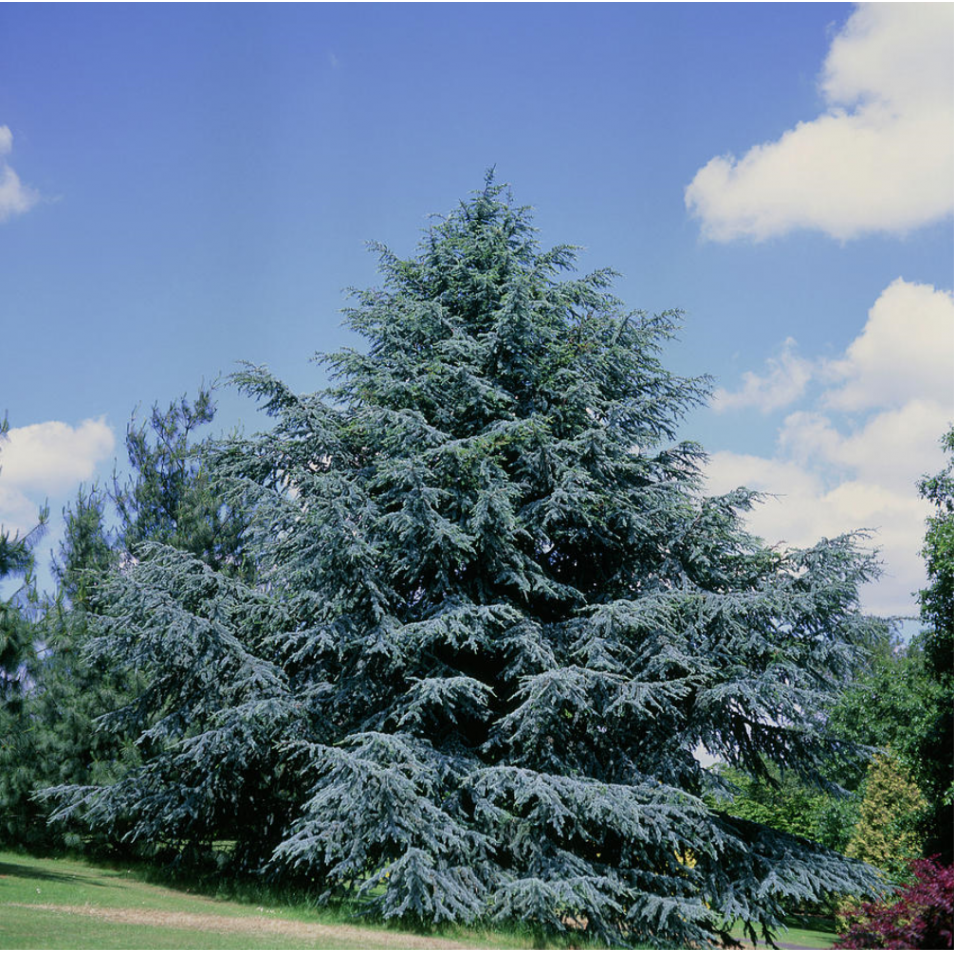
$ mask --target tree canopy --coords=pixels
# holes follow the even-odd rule
[[[928,521],[923,552],[930,584],[921,592],[921,617],[927,629],[923,636],[924,667],[933,679],[934,690],[925,701],[926,725],[916,735],[915,771],[922,790],[929,802],[924,824],[927,853],[938,853],[946,865],[954,864],[954,426],[943,437],[941,443],[949,457],[942,471],[921,481],[919,487],[922,497],[934,505],[935,511]]]
[[[34,581],[34,548],[44,533],[48,513],[45,508],[38,515],[37,525],[26,535],[11,534],[0,525],[0,584],[7,584],[8,596],[0,595],[0,706],[18,708],[22,700],[24,684],[28,681],[28,669],[34,662],[34,642],[28,605],[35,594]],[[5,417],[0,422],[0,451],[8,430],[8,423]],[[10,593],[9,586],[12,581],[17,581],[16,588]]]
[[[58,787],[57,813],[190,853],[232,839],[236,864],[309,880],[324,897],[354,897],[382,916],[433,920],[516,919],[555,932],[573,924],[610,943],[709,944],[734,920],[777,926],[784,902],[868,891],[877,884],[868,868],[805,840],[715,809],[702,798],[711,779],[693,753],[701,746],[728,765],[770,781],[774,766],[818,786],[833,755],[849,753],[824,719],[872,626],[858,609],[858,586],[875,571],[852,536],[781,553],[744,531],[743,516],[758,498],[746,490],[709,498],[702,491],[703,450],[676,438],[680,421],[707,393],[708,382],[667,372],[660,355],[680,315],[630,312],[611,293],[612,271],[575,276],[573,247],[539,248],[529,213],[489,178],[484,189],[428,230],[415,257],[403,259],[380,247],[382,286],[356,293],[346,318],[367,346],[322,357],[333,386],[313,394],[297,395],[263,368],[247,367],[237,380],[276,420],[270,432],[221,442],[209,476],[248,521],[242,543],[257,567],[254,583],[168,543],[146,543],[104,590],[92,650],[142,679],[144,690],[108,722],[137,738],[142,760],[113,784]]]
[[[36,790],[59,784],[85,785],[113,783],[142,759],[144,748],[131,745],[135,735],[103,725],[98,717],[131,704],[143,682],[135,671],[114,666],[109,659],[90,659],[91,623],[104,606],[101,584],[112,573],[136,560],[139,544],[148,539],[170,543],[227,572],[243,573],[237,518],[211,488],[202,461],[202,442],[196,442],[196,430],[212,421],[215,411],[211,390],[201,388],[194,402],[182,397],[165,408],[155,405],[145,420],[132,419],[127,430],[128,478],[122,483],[115,477],[111,493],[101,488],[80,489],[74,501],[63,510],[65,533],[53,563],[56,594],[42,598],[28,587],[16,604],[0,604],[0,677],[7,669],[5,712],[0,714],[0,840],[22,847],[49,850],[66,846],[116,850],[127,829],[122,824],[97,832],[91,845],[84,825],[46,823],[47,810],[35,800]],[[15,541],[16,566],[28,572],[33,559],[28,539]],[[0,560],[5,552],[0,536]],[[119,519],[111,526],[112,513]]]
[[[45,530],[46,513],[44,509],[36,527],[24,536],[10,534],[0,527],[0,584],[5,586],[9,595],[0,594],[0,842],[18,836],[23,828],[23,803],[31,795],[34,778],[30,770],[28,726],[24,712],[25,703],[39,664],[37,649],[36,608],[37,598],[33,572],[35,559],[34,548]],[[0,422],[0,441],[6,433],[7,424],[5,419]],[[16,589],[9,592],[14,580]]]

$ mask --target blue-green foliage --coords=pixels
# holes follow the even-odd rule
[[[848,537],[782,555],[745,533],[740,520],[755,498],[745,490],[706,500],[700,489],[701,448],[676,441],[680,418],[706,397],[707,381],[669,374],[658,358],[679,317],[628,312],[609,292],[611,271],[572,278],[573,248],[539,251],[527,212],[489,179],[485,189],[428,232],[415,259],[403,260],[380,248],[383,286],[356,294],[346,317],[368,346],[323,357],[336,386],[318,394],[296,395],[262,368],[248,367],[237,379],[276,418],[271,432],[221,445],[213,474],[249,518],[244,545],[257,567],[254,587],[171,548],[149,548],[112,583],[112,609],[100,622],[99,651],[144,675],[149,689],[112,721],[142,727],[143,765],[114,786],[57,790],[61,815],[82,811],[93,825],[131,824],[134,837],[190,846],[233,837],[243,863],[313,880],[325,896],[362,897],[379,915],[429,920],[516,919],[546,930],[584,929],[613,943],[707,944],[733,919],[777,925],[782,902],[872,887],[868,870],[816,845],[709,809],[697,746],[757,777],[772,763],[814,784],[837,746],[818,715],[847,674],[868,624],[857,609],[857,589],[872,568]]]

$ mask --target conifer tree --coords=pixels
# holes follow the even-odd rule
[[[0,844],[21,844],[29,840],[28,833],[41,827],[39,813],[30,802],[33,785],[33,732],[28,710],[29,690],[40,664],[37,653],[36,596],[32,575],[33,555],[30,550],[28,538],[12,538],[0,535],[0,579],[22,573],[25,581],[9,599],[0,599]]]
[[[529,214],[489,179],[481,192],[427,232],[416,258],[403,260],[381,247],[382,287],[357,293],[347,321],[368,343],[324,358],[336,384],[325,392],[297,396],[263,369],[248,367],[238,380],[276,419],[270,433],[223,443],[213,473],[248,511],[245,545],[255,556],[258,580],[254,588],[170,547],[146,545],[147,558],[113,579],[97,645],[146,677],[149,690],[116,723],[153,715],[144,764],[115,785],[59,788],[59,816],[81,813],[94,827],[132,818],[131,838],[172,840],[183,849],[233,837],[244,863],[313,879],[326,896],[357,896],[379,915],[432,921],[519,920],[544,931],[581,930],[611,943],[709,944],[734,920],[774,927],[786,902],[874,888],[868,868],[799,838],[709,808],[703,798],[707,774],[692,754],[699,746],[755,777],[769,777],[771,763],[815,785],[838,746],[820,714],[850,670],[869,625],[858,610],[857,589],[873,569],[848,536],[784,554],[765,548],[741,523],[756,496],[744,490],[709,499],[701,494],[702,449],[676,439],[680,419],[705,397],[708,381],[676,377],[659,360],[679,315],[630,313],[610,292],[612,271],[573,276],[574,249],[539,250]]]
[[[194,402],[182,397],[164,410],[155,404],[146,420],[133,419],[127,430],[129,476],[123,484],[115,477],[112,495],[97,488],[79,491],[75,501],[64,510],[65,535],[53,565],[57,594],[46,601],[32,637],[45,648],[31,674],[32,689],[22,717],[30,726],[29,749],[16,752],[18,842],[45,847],[79,846],[79,835],[75,824],[48,825],[34,798],[35,790],[61,784],[86,785],[113,783],[141,760],[146,743],[136,749],[132,742],[149,724],[147,719],[133,728],[99,723],[100,715],[126,707],[145,686],[137,675],[116,667],[108,653],[90,659],[90,621],[102,607],[100,586],[111,571],[140,558],[140,544],[151,538],[178,546],[219,567],[240,571],[239,524],[221,497],[214,493],[202,463],[203,444],[195,439],[199,428],[212,422],[215,411],[211,391],[202,388]],[[96,832],[97,847],[116,848],[127,827],[119,821],[108,830]],[[115,532],[109,529],[109,505],[114,504],[120,522]]]
[[[38,524],[23,537],[16,533],[12,535],[0,525],[0,585],[18,581],[16,588],[5,597],[0,592],[0,704],[6,703],[14,707],[18,706],[28,669],[34,660],[34,638],[26,610],[29,604],[35,603],[34,570],[34,547],[44,532],[48,512],[44,509],[39,515]],[[10,426],[5,417],[0,422],[0,449]]]
[[[5,597],[0,593],[0,843],[20,843],[36,823],[38,813],[29,802],[33,778],[31,764],[33,735],[29,715],[26,709],[30,686],[39,667],[37,651],[37,616],[38,598],[33,574],[36,544],[44,532],[47,513],[43,510],[36,527],[24,536],[9,534],[0,526],[0,585],[8,586],[15,580],[16,589]],[[0,422],[0,439],[8,428],[5,420]]]
[[[247,570],[241,559],[242,522],[213,487],[205,460],[206,441],[196,440],[196,432],[213,421],[216,411],[212,388],[201,387],[194,401],[183,396],[164,409],[155,403],[147,419],[133,418],[127,428],[126,445],[131,475],[123,482],[114,475],[112,499],[119,516],[121,548],[133,555],[141,543],[148,542],[165,544],[192,554],[215,569],[229,568],[230,573]]]
[[[87,652],[90,635],[90,618],[99,610],[98,588],[103,579],[118,566],[122,557],[113,534],[107,528],[107,499],[97,488],[87,491],[80,489],[73,503],[64,510],[65,532],[53,568],[58,587],[56,595],[48,604],[39,628],[47,649],[30,708],[35,727],[34,790],[56,784],[108,783],[122,776],[128,767],[125,760],[137,758],[129,739],[99,726],[97,717],[131,702],[136,684],[125,671],[117,670],[105,659],[89,660]],[[51,827],[46,837],[75,847],[81,842],[76,825]],[[115,846],[117,837],[106,839]]]
[[[43,523],[24,537],[14,536],[0,532],[0,582],[18,581],[16,588],[6,599],[0,598],[0,699],[13,702],[22,696],[22,687],[35,660],[33,631],[26,610],[35,597],[33,570],[34,564],[33,546],[43,531]]]
[[[923,796],[897,760],[888,753],[877,755],[870,763],[858,820],[846,850],[847,854],[865,861],[880,869],[893,880],[900,880],[907,874],[910,862],[920,857],[921,843],[915,832],[915,819],[924,806]]]
[[[95,609],[95,589],[97,582],[119,561],[106,532],[103,497],[96,491],[80,490],[74,503],[64,509],[65,535],[53,567],[58,586],[56,596],[33,600],[30,628],[31,662],[27,676],[28,690],[23,691],[16,706],[18,731],[8,733],[8,744],[0,753],[0,811],[7,820],[3,836],[7,842],[35,849],[48,849],[80,844],[77,826],[47,825],[46,812],[35,798],[37,789],[56,784],[114,780],[121,771],[115,764],[122,750],[122,740],[95,729],[96,717],[128,700],[112,672],[85,660],[88,618]]]

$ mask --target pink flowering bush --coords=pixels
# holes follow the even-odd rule
[[[841,935],[833,948],[845,950],[892,949],[951,949],[954,936],[954,866],[940,867],[933,858],[911,861],[910,866],[913,878],[892,900],[865,903],[852,915],[853,923]]]

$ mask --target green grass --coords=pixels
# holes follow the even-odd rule
[[[835,929],[834,918],[800,915],[786,918],[786,928],[777,935],[776,943],[796,945],[802,947],[826,949],[831,948],[838,936]],[[734,926],[732,935],[743,940],[746,945],[750,943],[743,933],[741,921]],[[760,942],[759,947],[769,947]]]
[[[1,909],[3,922],[0,926],[0,946],[4,949],[201,949],[286,949],[357,948],[365,945],[343,940],[331,940],[324,944],[317,941],[296,940],[267,935],[243,934],[149,925],[116,924],[62,912],[53,912],[24,908],[19,910]]]
[[[67,859],[41,859],[0,851],[0,949],[286,949],[446,947],[491,948],[534,948],[535,940],[529,932],[443,927],[423,935],[354,921],[344,910],[318,909],[305,902],[282,901],[263,886],[248,887],[242,900],[219,897],[193,886],[155,884],[158,871],[147,868],[119,867]],[[778,942],[814,948],[829,948],[836,940],[831,919],[793,918]],[[580,938],[566,937],[565,944],[579,943]],[[742,938],[740,925],[734,935]]]
[[[298,939],[253,931],[203,929],[194,925],[116,923],[112,919],[43,908],[48,906],[58,907],[110,909],[149,916],[150,912],[234,919],[261,917],[265,912],[256,906],[223,902],[138,881],[134,873],[76,861],[40,859],[0,852],[0,944],[1,948],[167,948],[178,949],[217,948],[222,949],[354,947],[366,946],[343,935],[322,940]],[[381,947],[388,946],[383,937]]]
[[[815,948],[831,948],[838,936],[833,917],[793,916],[787,920],[787,930],[778,940],[786,943]]]
[[[226,900],[189,888],[169,888],[146,880],[156,872],[67,859],[39,859],[0,851],[0,949],[116,949],[253,949],[406,948],[410,946],[489,948],[533,948],[532,934],[450,926],[420,935],[354,921],[347,913],[303,904],[261,903],[269,894],[262,889],[259,902]]]

